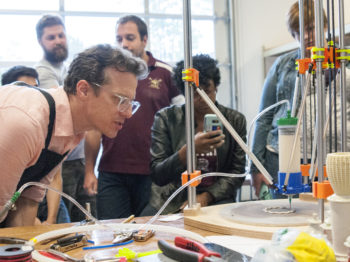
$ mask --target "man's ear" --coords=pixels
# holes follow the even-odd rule
[[[42,39],[40,38],[41,39],[37,38],[38,42],[41,47],[43,47]]]
[[[146,47],[148,41],[148,37],[146,34],[143,38],[143,41]]]
[[[83,99],[87,98],[88,94],[92,91],[92,89],[89,83],[85,80],[79,80],[77,84],[76,85],[76,96],[82,99]]]

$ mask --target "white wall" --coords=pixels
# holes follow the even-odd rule
[[[290,43],[294,41],[288,32],[285,21],[286,13],[295,0],[232,0],[234,4],[235,26],[237,77],[238,109],[245,115],[249,124],[256,114],[257,114],[264,80],[264,59],[263,54],[265,50]],[[350,0],[344,0],[345,23],[350,25]],[[338,25],[338,16],[336,13],[335,17],[336,25]],[[335,0],[336,4],[336,11],[339,2]],[[326,1],[324,0],[324,9],[326,9]]]

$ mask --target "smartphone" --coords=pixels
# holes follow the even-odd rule
[[[204,132],[206,132],[218,130],[222,130],[223,128],[221,121],[218,118],[215,114],[206,114],[204,117]]]

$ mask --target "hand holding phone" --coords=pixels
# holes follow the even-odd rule
[[[223,131],[222,123],[221,122],[217,117],[215,114],[206,114],[204,118],[204,131],[202,134],[201,132],[196,134],[195,139],[196,153],[207,153],[212,152],[214,148],[217,148],[223,145],[225,136],[222,131]]]
[[[218,118],[215,114],[206,114],[204,117],[204,132],[206,132],[218,130],[222,130],[223,128],[221,121]]]

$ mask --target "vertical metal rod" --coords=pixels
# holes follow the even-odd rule
[[[328,95],[329,105],[328,109],[329,121],[329,153],[333,153],[333,146],[332,139],[333,141],[332,118],[332,113],[333,113],[332,109],[336,107],[336,105],[331,106],[332,104],[332,71],[333,73],[332,68],[328,68]],[[331,46],[333,46],[333,44],[331,44],[331,30],[330,23],[331,19],[330,4],[330,0],[327,0],[327,15],[328,19],[327,26],[327,40],[328,46],[327,44],[327,49],[329,52]],[[328,63],[330,63],[330,59],[328,57]]]
[[[299,29],[300,37],[299,35],[300,43],[300,59],[304,59],[305,57],[305,34],[304,30],[305,26],[304,17],[304,0],[299,0]],[[302,140],[303,152],[302,156],[303,160],[303,164],[307,164],[308,163],[307,154],[307,110],[306,106],[303,115],[302,123],[303,125],[303,131]],[[304,92],[305,84],[305,74],[302,74],[299,76],[301,89],[301,94],[305,93]],[[303,180],[304,184],[308,182],[308,177],[304,175]],[[298,88],[300,87],[295,87]]]
[[[334,120],[333,118],[334,124],[334,152],[337,152],[338,150],[338,134],[337,115],[337,83],[336,79],[337,71],[336,67],[334,66],[332,70],[333,74],[333,97],[334,113],[333,111]],[[334,0],[332,0],[332,6],[331,10],[332,16],[332,37],[333,45],[335,46],[335,29],[334,6]],[[333,57],[337,57],[336,56],[335,48],[333,50]]]
[[[323,166],[325,161],[324,156],[323,130],[324,122],[324,100],[324,91],[322,71],[322,58],[316,58],[316,79],[317,111],[316,117],[317,121],[317,153],[318,159],[317,163],[318,175],[318,182],[322,183],[324,179]],[[315,28],[316,48],[320,48],[324,47],[324,22],[322,0],[315,0]],[[319,217],[322,223],[324,222],[324,200],[319,198]],[[315,55],[323,56],[324,52],[319,50]]]
[[[187,170],[188,174],[193,174],[195,167],[195,159],[194,130],[194,121],[193,90],[191,86],[190,86],[188,82],[185,82],[185,94],[186,126],[187,155]],[[191,23],[191,0],[183,0],[183,20],[184,42],[184,65],[185,69],[192,67],[192,60]],[[189,186],[188,189],[188,207],[191,208],[196,204],[196,188]]]
[[[346,90],[345,86],[346,80],[346,72],[345,68],[346,64],[346,59],[341,59],[343,60],[340,60],[341,65],[340,78],[340,92],[341,98],[340,96],[341,102],[341,150],[344,152],[348,151],[347,150],[347,130],[346,103]],[[340,27],[339,36],[339,47],[340,49],[344,49],[344,32],[345,34],[344,27],[344,4],[343,0],[339,0],[339,29]],[[344,56],[343,52],[339,55]]]
[[[237,69],[236,62],[236,48],[235,23],[234,19],[235,17],[234,13],[235,5],[234,1],[229,0],[228,3],[229,16],[230,18],[229,26],[230,44],[230,49],[229,47],[231,64],[230,68],[230,72],[231,78],[230,76],[231,89],[230,87],[231,102],[230,104],[232,108],[236,108],[238,103],[237,98],[238,96],[237,85],[238,87],[236,73],[237,72],[236,67]]]

